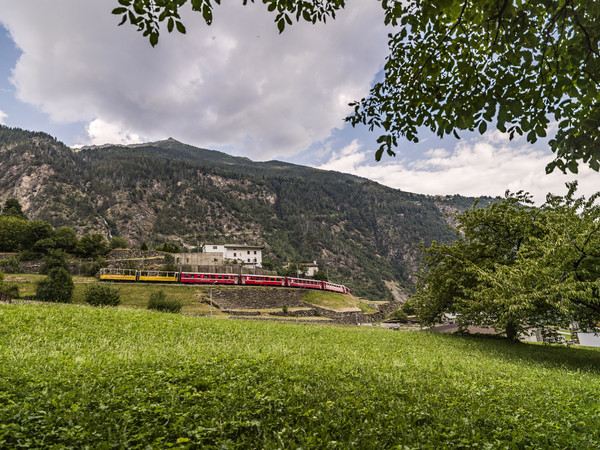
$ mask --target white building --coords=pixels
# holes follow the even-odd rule
[[[224,261],[225,260],[241,261],[244,265],[249,265],[258,267],[262,267],[262,251],[263,247],[257,246],[236,245],[230,244],[221,245],[219,244],[205,244],[202,248],[202,253],[222,253]]]

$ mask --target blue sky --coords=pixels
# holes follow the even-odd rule
[[[441,140],[424,129],[419,144],[401,142],[395,158],[385,157],[378,163],[374,161],[377,135],[345,124],[342,119],[351,111],[346,103],[364,97],[381,72],[387,51],[387,34],[379,1],[354,2],[333,21],[325,25],[295,24],[279,36],[272,17],[261,3],[245,7],[229,3],[216,8],[213,25],[207,27],[196,12],[184,11],[183,18],[189,33],[168,35],[165,29],[155,49],[131,25],[117,26],[118,18],[109,13],[117,2],[83,2],[79,0],[0,0],[0,122],[10,126],[49,133],[70,146],[112,143],[128,144],[172,137],[186,143],[259,160],[275,159],[360,175],[401,190],[429,194],[502,195],[506,189],[529,191],[541,202],[547,192],[564,193],[564,183],[575,178],[580,181],[580,192],[589,195],[600,187],[597,173],[583,169],[578,176],[545,175],[544,167],[553,157],[545,142],[531,146],[522,139],[512,141],[495,130],[482,135],[466,133],[458,140],[450,136]]]

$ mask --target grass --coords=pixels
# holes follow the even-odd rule
[[[307,303],[325,308],[335,310],[357,311],[361,310],[358,304],[362,304],[358,298],[350,295],[335,292],[312,290],[308,290],[307,289],[301,300]]]
[[[169,298],[181,301],[183,305],[182,314],[209,314],[210,308],[208,303],[210,286],[191,286],[176,284],[119,283],[108,283],[119,290],[123,308],[146,308],[150,294],[154,291],[162,289]],[[360,310],[364,312],[375,312],[374,308],[354,297],[333,292],[313,291],[307,290],[303,297],[304,302],[335,310]],[[6,274],[5,279],[7,283],[19,285],[20,296],[35,296],[36,283],[45,277],[45,275],[25,274]],[[77,304],[85,304],[84,295],[89,283],[99,282],[94,277],[72,276],[75,286],[73,298],[73,302]],[[265,289],[261,288],[236,286],[222,288],[225,289]],[[226,316],[220,314],[219,309],[213,308],[213,315]],[[220,287],[215,287],[212,289],[223,289]]]
[[[137,310],[99,309],[75,305],[0,305],[0,447],[107,448],[350,448],[595,448],[600,444],[600,352],[595,350],[507,343],[499,340],[413,332],[392,332],[373,327],[349,327],[218,320]]]

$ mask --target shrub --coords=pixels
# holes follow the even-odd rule
[[[404,323],[408,322],[408,315],[402,309],[398,309],[392,313],[389,317],[389,319],[396,320],[402,323]]]
[[[1,292],[10,296],[11,298],[16,299],[20,298],[19,286],[15,284],[6,284],[2,286],[0,286],[0,292]]]
[[[110,306],[117,307],[121,302],[120,295],[118,289],[114,288],[109,285],[104,285],[99,283],[95,283],[88,287],[85,293],[85,301],[92,306]]]
[[[14,257],[12,258],[11,258],[0,260],[0,269],[1,269],[6,273],[16,273],[19,271],[20,263],[18,259]]]
[[[175,272],[179,271],[179,267],[176,265],[172,263],[167,263],[160,267],[161,272],[162,271],[171,272]]]
[[[81,269],[84,275],[89,276],[95,276],[99,272],[101,268],[105,268],[107,265],[107,260],[99,256],[92,264],[82,264]]]
[[[72,302],[72,297],[74,286],[71,275],[62,267],[55,267],[49,271],[48,276],[37,284],[36,293],[36,298],[41,301],[51,302],[68,303]]]
[[[173,243],[165,242],[162,246],[156,247],[156,251],[160,251],[172,253],[180,253],[181,251],[180,247],[177,244]]]
[[[128,248],[128,243],[126,239],[122,237],[121,237],[116,236],[111,238],[109,245],[111,249],[122,248]]]
[[[182,307],[182,304],[180,300],[172,299],[168,298],[162,290],[152,292],[149,299],[147,309],[154,310],[162,312],[179,313]]]

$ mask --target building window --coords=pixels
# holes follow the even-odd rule
[[[214,248],[216,251],[217,247],[218,246],[213,246],[213,250]]]
[[[233,256],[236,257],[236,253],[234,253]]]
[[[250,253],[250,251],[247,251],[248,256]]]
[[[255,256],[257,253],[257,251],[254,251]]]

